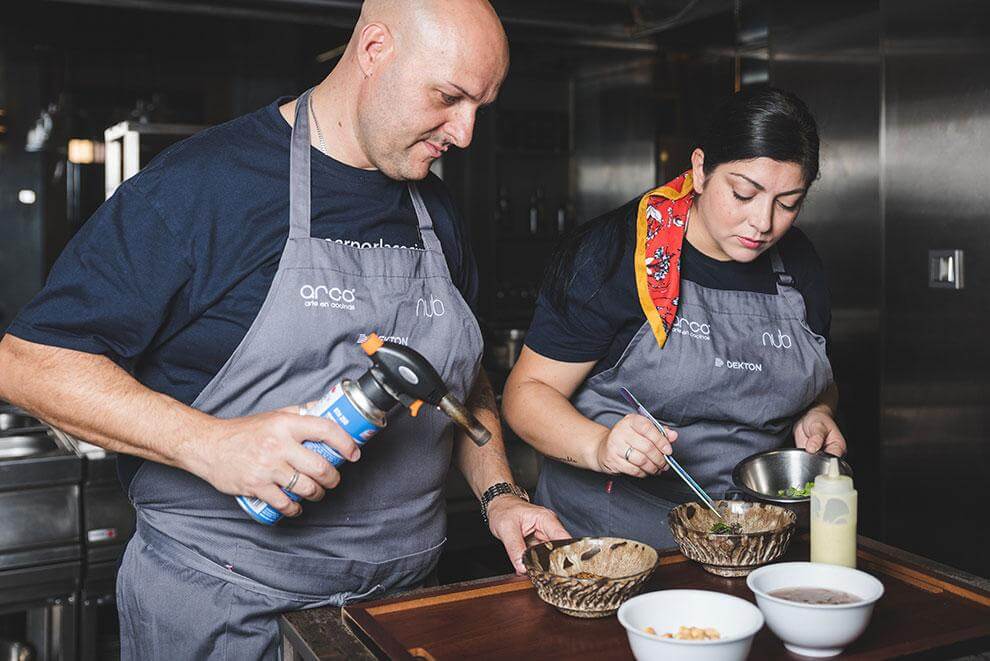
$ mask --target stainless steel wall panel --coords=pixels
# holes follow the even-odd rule
[[[843,1],[816,5],[777,0],[771,4],[770,56],[772,84],[791,89],[806,99],[819,120],[822,136],[822,171],[799,221],[816,245],[829,271],[833,300],[832,357],[842,398],[840,420],[847,435],[861,495],[861,530],[895,544],[981,574],[990,574],[984,551],[990,541],[979,500],[990,459],[985,437],[990,425],[990,354],[984,337],[990,325],[990,194],[984,181],[990,166],[990,29],[990,4],[973,0],[953,1],[936,11],[922,0]],[[964,290],[929,288],[928,250],[961,248],[965,253]]]
[[[629,64],[585,71],[575,81],[575,137],[576,213],[580,223],[617,207],[654,186],[656,181],[655,152],[656,132],[652,93],[653,73],[653,58],[646,58]]]
[[[937,11],[921,0],[881,1],[885,72],[883,178],[886,225],[885,330],[883,452],[889,498],[885,516],[887,541],[985,575],[990,575],[985,549],[990,545],[982,502],[990,459],[990,350],[986,340],[990,317],[990,197],[986,174],[990,169],[990,5],[980,0],[955,0]],[[965,251],[965,289],[958,290],[928,288],[928,249],[959,248]],[[917,497],[893,498],[898,493]]]
[[[720,48],[724,25],[717,23],[712,45],[700,40],[689,43],[663,42],[668,47],[657,56],[619,63],[604,61],[593,65],[585,64],[575,77],[575,147],[576,209],[578,222],[584,222],[621,205],[658,184],[666,182],[690,167],[690,153],[696,145],[711,113],[732,91],[734,59]]]

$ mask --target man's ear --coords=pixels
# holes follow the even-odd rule
[[[381,23],[370,23],[361,30],[357,46],[357,60],[365,78],[371,77],[381,65],[390,55],[394,46],[394,40],[387,26]]]

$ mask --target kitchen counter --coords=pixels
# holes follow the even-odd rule
[[[338,659],[375,659],[375,655],[358,635],[343,619],[341,609],[328,607],[284,614],[280,619],[285,659],[304,659],[308,661]],[[859,541],[861,565],[865,562],[871,571],[889,571],[892,579],[930,591],[943,591],[936,585],[943,585],[949,593],[959,589],[978,595],[984,605],[990,604],[990,581],[860,536]],[[909,657],[954,659],[964,655],[990,651],[990,627],[963,644],[940,642],[939,636],[929,637],[925,643],[911,644],[911,635],[923,636],[922,628],[912,624],[912,630],[890,647],[892,653],[876,656],[872,654],[854,655],[854,658],[874,658]],[[444,601],[443,596],[473,590],[481,594],[500,592],[519,594],[533,592],[525,579],[509,576],[412,591],[403,596],[374,603],[378,604],[437,596],[427,601]],[[661,553],[662,570],[676,564],[681,587],[695,586],[727,591],[738,590],[746,591],[744,579],[723,579],[706,574],[696,565],[682,559],[678,551],[672,549]],[[620,627],[613,616],[591,626],[608,626],[612,635],[621,634],[622,647],[615,645],[616,658],[632,658]],[[568,618],[541,602],[536,607],[539,615],[558,620],[561,628],[581,621]],[[795,541],[785,560],[807,559],[807,537]],[[539,659],[537,651],[531,649],[526,656]],[[650,584],[645,590],[662,589],[662,585]],[[917,616],[917,604],[911,605]],[[763,634],[773,637],[765,628]],[[889,604],[900,608],[905,605]],[[932,623],[937,630],[938,622]]]

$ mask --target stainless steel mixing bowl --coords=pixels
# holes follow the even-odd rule
[[[777,495],[779,490],[785,490],[789,487],[802,487],[808,482],[814,481],[815,477],[825,472],[832,455],[821,452],[813,454],[799,448],[782,448],[752,455],[739,462],[733,470],[733,480],[737,488],[750,497],[763,501],[781,504],[798,503],[808,501],[808,497],[789,497]],[[839,463],[840,474],[853,476],[853,471],[849,464],[840,458]]]

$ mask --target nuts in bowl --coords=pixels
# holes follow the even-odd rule
[[[687,626],[682,625],[676,634],[672,633],[659,634],[661,638],[681,640],[719,640],[721,637],[717,629],[711,627],[703,629],[699,627]],[[657,632],[651,627],[647,626],[645,632],[657,636]]]
[[[640,595],[629,600],[619,609],[618,620],[625,629],[633,655],[639,661],[665,661],[669,659],[688,661],[744,661],[749,654],[754,637],[764,624],[763,615],[757,607],[744,599],[719,592],[700,590],[663,590]]]

